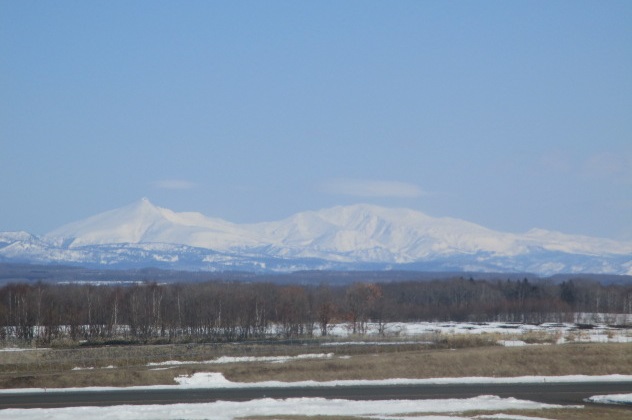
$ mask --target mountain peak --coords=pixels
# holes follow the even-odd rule
[[[10,231],[8,232],[0,232],[0,242],[5,242],[24,241],[33,240],[37,237],[25,231]]]
[[[142,197],[129,205],[129,207],[143,209],[159,210],[159,207],[155,205],[146,197]]]
[[[157,244],[195,247],[197,253],[227,253],[229,259],[238,256],[279,259],[285,261],[319,261],[355,264],[438,264],[443,267],[462,267],[469,270],[505,269],[509,267],[523,271],[552,272],[583,270],[575,261],[590,261],[591,270],[601,272],[628,272],[632,253],[632,244],[535,229],[525,234],[498,232],[461,219],[432,217],[418,211],[404,208],[391,208],[368,204],[357,204],[297,213],[283,220],[242,225],[208,217],[200,213],[174,211],[154,205],[146,196],[128,205],[102,213],[61,227],[42,238],[42,246],[53,245],[64,251],[94,253],[92,246],[127,244],[145,250]],[[26,243],[26,238],[13,234],[5,238],[5,249],[14,241],[10,236]],[[210,257],[204,264],[215,264],[215,256]]]
[[[112,243],[138,243],[150,227],[159,223],[165,219],[162,209],[152,204],[147,198],[143,197],[131,204],[120,208],[104,212],[76,222],[65,225],[45,235],[45,239],[55,243],[73,247],[84,245]]]

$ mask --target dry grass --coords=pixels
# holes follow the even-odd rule
[[[360,420],[364,419],[363,417],[353,416],[296,416],[292,416],[284,415],[278,416],[255,416],[241,417],[240,420],[298,420]],[[374,420],[374,418],[367,418],[367,420]]]
[[[540,410],[511,411],[511,414],[533,417],[537,417],[558,420],[566,420],[570,419],[577,420],[617,420],[630,419],[632,416],[632,412],[629,408],[613,406],[586,406],[580,409],[574,408],[548,409]]]
[[[159,384],[173,384],[175,376],[201,371],[221,372],[230,380],[241,382],[254,382],[268,380],[290,381],[317,380],[412,378],[481,376],[511,377],[529,375],[560,375],[581,374],[592,375],[617,374],[632,374],[632,344],[577,344],[512,347],[490,346],[488,338],[474,337],[469,343],[465,337],[456,336],[441,344],[441,348],[432,348],[426,345],[348,346],[323,347],[316,343],[309,345],[252,344],[133,346],[62,349],[0,353],[0,388],[91,386],[125,386]],[[334,352],[334,357],[326,359],[305,359],[283,363],[254,362],[210,365],[195,363],[224,356],[260,356],[291,355]],[[152,370],[146,363],[168,360],[190,361],[190,364],[161,370]],[[467,347],[473,343],[485,347]],[[78,367],[92,370],[71,370]]]
[[[558,332],[538,331],[530,331],[522,334],[517,335],[515,339],[521,340],[528,344],[556,344],[561,337],[562,337],[562,333]]]
[[[175,384],[174,377],[201,371],[222,372],[230,381],[253,382],[268,380],[297,381],[310,379],[320,381],[347,379],[425,378],[432,377],[555,375],[584,374],[588,375],[619,374],[632,374],[632,344],[578,344],[507,347],[492,345],[497,338],[490,336],[452,336],[440,343],[439,348],[421,344],[350,346],[321,347],[318,342],[307,345],[253,344],[134,346],[58,349],[0,353],[0,388],[44,387],[53,388],[92,386],[124,386],[166,384]],[[624,407],[604,407],[589,405],[582,409],[554,409],[514,412],[510,414],[538,417],[550,419],[609,420],[632,418],[632,410]],[[256,362],[212,365],[195,363],[223,356],[268,356],[334,352],[334,357],[326,359],[305,359],[283,363],[270,363]],[[146,366],[148,362],[158,362],[167,360],[183,360],[193,362],[186,365],[156,370]],[[358,417],[284,417],[274,416],[285,419],[349,419]],[[489,412],[456,414],[466,419],[474,415],[493,414]],[[75,367],[94,368],[89,370],[71,370]],[[547,341],[545,336],[533,338]],[[252,417],[251,420],[267,417]]]
[[[538,418],[544,418],[554,420],[566,420],[570,419],[575,420],[622,420],[632,418],[632,412],[629,408],[613,406],[606,407],[590,406],[586,406],[583,408],[572,408],[528,410],[481,411],[449,414],[452,417],[461,417],[466,420],[478,415],[481,420],[488,416],[492,416],[495,414],[508,414],[516,416],[524,416]],[[245,420],[269,420],[273,419],[286,420],[359,420],[363,417],[341,416],[253,416],[242,418]],[[427,415],[438,415],[435,413],[414,413],[420,416]]]
[[[226,377],[234,381],[253,382],[265,380],[295,381],[309,379],[317,380],[413,378],[480,376],[512,377],[530,375],[560,375],[583,374],[587,375],[620,374],[632,374],[632,344],[575,344],[573,345],[520,347],[512,348],[494,347],[447,350],[408,350],[386,353],[358,354],[348,359],[320,359],[280,364],[251,363],[246,365],[223,365],[214,370],[223,372]]]

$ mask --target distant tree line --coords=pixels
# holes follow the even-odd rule
[[[25,341],[44,345],[64,340],[97,342],[171,342],[194,341],[225,342],[275,337],[289,339],[325,335],[333,323],[348,323],[351,333],[365,334],[368,323],[376,323],[379,332],[385,334],[391,322],[432,321],[508,322],[535,323],[572,321],[575,313],[603,313],[632,314],[632,285],[607,285],[579,279],[566,281],[560,284],[543,281],[495,281],[454,278],[427,282],[355,283],[348,285],[284,285],[265,283],[221,282],[159,284],[152,281],[131,286],[76,284],[10,284],[0,288],[0,341]]]

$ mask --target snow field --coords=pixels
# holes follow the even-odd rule
[[[161,362],[149,363],[146,365],[151,367],[156,366],[174,366],[190,364],[224,364],[235,363],[256,362],[285,363],[290,361],[312,359],[328,359],[333,358],[334,354],[332,353],[325,354],[306,354],[294,356],[244,356],[240,357],[230,356],[223,356],[216,359],[205,361],[178,361],[174,360]]]
[[[349,345],[390,345],[413,344],[432,344],[438,337],[452,335],[471,335],[494,334],[498,336],[499,344],[509,346],[539,343],[561,344],[569,342],[598,343],[632,343],[632,314],[576,314],[576,323],[544,323],[540,325],[505,322],[394,322],[381,326],[377,323],[365,323],[364,334],[352,334],[353,329],[351,323],[340,323],[328,325],[327,336],[334,341],[323,343],[324,346]],[[0,352],[8,351],[45,350],[43,349],[7,347],[0,348]],[[265,336],[278,337],[277,325],[270,325]],[[129,328],[125,325],[117,325],[118,334],[125,335]],[[315,337],[320,337],[320,328],[315,328],[313,332]],[[615,321],[622,327],[614,328],[608,321]],[[42,333],[36,326],[36,334]],[[524,344],[517,342],[522,340]]]
[[[275,399],[260,399],[243,402],[218,401],[213,403],[135,406],[131,405],[107,407],[87,407],[44,409],[9,409],[0,411],[0,419],[22,420],[35,418],[52,420],[78,418],[118,419],[122,420],[133,419],[141,420],[150,419],[207,419],[226,420],[249,416],[289,416],[293,415],[304,416],[326,415],[333,416],[357,416],[377,418],[403,418],[410,419],[409,415],[424,413],[432,414],[449,413],[450,417],[442,416],[426,416],[418,415],[413,418],[426,419],[468,419],[472,417],[457,417],[453,414],[474,410],[483,411],[518,410],[531,410],[555,408],[562,408],[562,406],[494,396],[480,396],[467,399],[420,400],[393,400],[359,401],[336,399],[310,398]],[[486,417],[489,418],[529,419],[525,417]],[[478,415],[476,419],[487,418]],[[577,409],[582,406],[572,406]]]
[[[365,386],[437,384],[507,384],[530,383],[564,383],[632,381],[632,375],[608,375],[594,376],[582,375],[548,376],[498,377],[470,377],[448,378],[408,379],[400,378],[377,380],[346,380],[324,381],[319,382],[314,380],[292,382],[270,381],[257,382],[256,384],[235,382],[229,381],[220,373],[199,372],[189,376],[180,376],[173,379],[182,387],[193,388],[222,388],[281,387],[320,387]]]
[[[507,346],[525,345],[530,342],[539,343],[561,344],[571,342],[596,343],[632,343],[632,330],[628,328],[614,328],[604,323],[596,324],[586,327],[580,328],[579,324],[571,323],[545,323],[538,325],[517,323],[499,322],[474,323],[462,322],[393,322],[386,325],[385,334],[380,334],[380,325],[376,323],[367,323],[365,337],[380,337],[384,336],[396,343],[396,339],[419,337],[425,339],[417,342],[411,341],[399,341],[408,344],[422,344],[426,342],[432,342],[435,337],[450,335],[471,335],[494,334],[499,337],[499,344]],[[331,325],[327,332],[330,337],[341,339],[353,336],[350,324],[343,323]],[[324,345],[336,345],[336,342]],[[364,341],[355,341],[356,344]]]
[[[605,404],[628,405],[632,405],[632,393],[630,394],[620,394],[606,395],[594,396],[587,399],[588,402],[598,403]]]

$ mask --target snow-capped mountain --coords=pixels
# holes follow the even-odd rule
[[[255,246],[259,244],[249,231],[237,225],[220,219],[210,218],[195,212],[178,213],[153,205],[148,199],[144,198],[136,202],[124,207],[99,214],[61,227],[45,235],[43,239],[58,246],[73,248],[89,245],[155,243],[183,244],[195,247],[223,250],[238,246]]]
[[[534,229],[524,234],[497,232],[473,223],[451,218],[436,218],[408,209],[394,209],[362,204],[299,213],[280,221],[251,224],[237,224],[196,213],[179,213],[153,205],[148,199],[142,199],[132,204],[63,226],[39,238],[24,232],[0,232],[0,260],[68,263],[116,267],[153,266],[188,269],[223,270],[370,269],[403,269],[485,271],[526,271],[544,275],[559,273],[589,272],[593,273],[632,274],[632,243]]]

